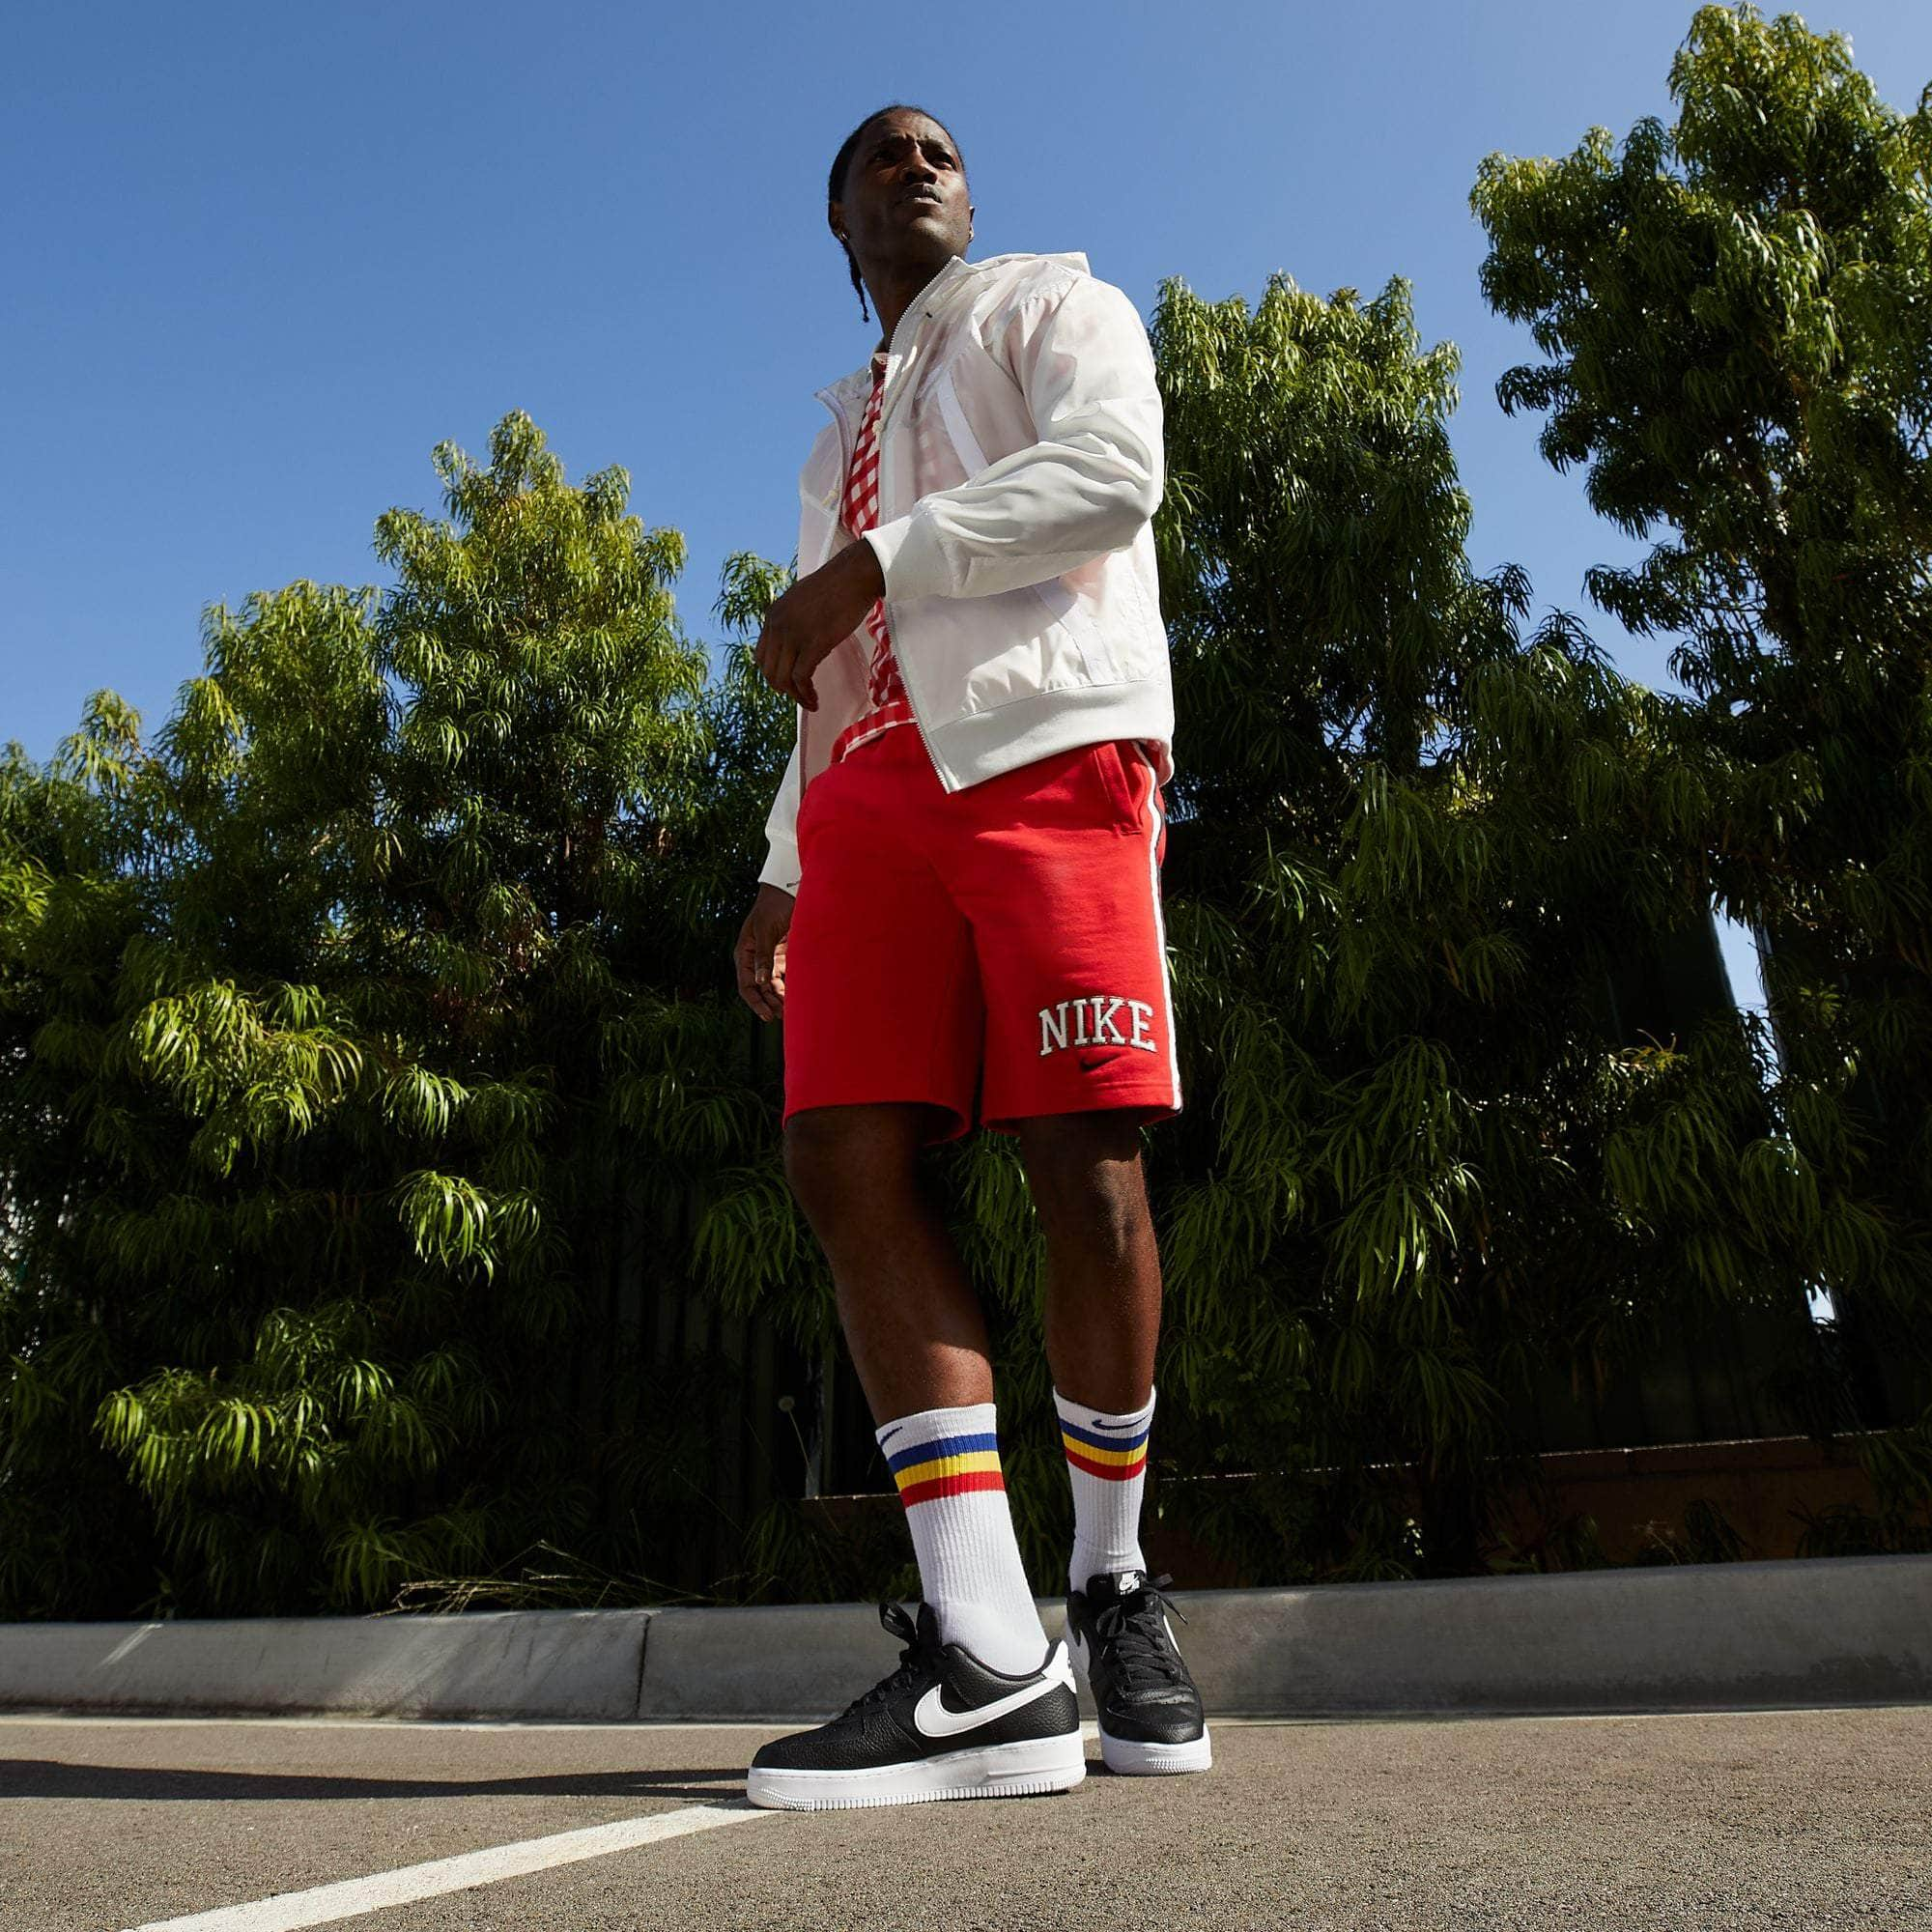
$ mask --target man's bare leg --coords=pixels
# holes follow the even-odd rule
[[[911,1410],[991,1401],[992,1379],[984,1312],[919,1172],[918,1158],[927,1108],[917,1102],[802,1109],[784,1130],[786,1176],[832,1265],[844,1335],[875,1418],[881,1423]],[[1034,1118],[1017,1124],[1022,1159],[1046,1243],[1045,1343],[1055,1386],[1069,1398],[1103,1410],[1135,1409],[1150,1397],[1161,1309],[1161,1271],[1142,1170],[1140,1130],[1110,1110]]]
[[[1014,1675],[1039,1672],[1048,1651],[1005,1494],[984,1313],[918,1169],[921,1133],[930,1110],[919,1103],[801,1109],[786,1125],[786,1174],[832,1264],[844,1333],[874,1416],[880,1445],[904,1504],[925,1601],[933,1606],[943,1641],[958,1643],[995,1671]]]
[[[908,1412],[986,1403],[994,1399],[987,1333],[982,1308],[921,1176],[917,1157],[928,1116],[938,1111],[920,1102],[805,1108],[792,1116],[784,1130],[784,1168],[795,1196],[829,1260],[845,1339],[876,1422],[881,1426]]]
[[[1021,1155],[1046,1243],[1045,1348],[1058,1393],[1102,1411],[1137,1411],[1151,1398],[1161,1312],[1162,1277],[1142,1166],[1140,1129],[1116,1110],[1037,1117],[1017,1123]]]
[[[1075,1539],[1069,1562],[1066,1638],[1096,1704],[1103,1759],[1116,1774],[1161,1775],[1210,1769],[1213,1752],[1202,1702],[1165,1618],[1165,1600],[1148,1577],[1138,1538],[1162,1294],[1161,1273],[1140,1155],[1140,1132],[1120,1110],[1044,1117],[1020,1122],[1021,1153],[1047,1240],[1046,1344],[1075,1507]]]

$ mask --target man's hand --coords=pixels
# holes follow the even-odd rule
[[[849,633],[858,627],[884,591],[883,575],[873,547],[860,539],[840,551],[819,568],[794,583],[768,610],[754,653],[760,670],[774,690],[790,696],[810,711],[818,707],[810,673]]]
[[[743,925],[733,952],[739,993],[760,1018],[768,1021],[778,1017],[783,1005],[785,937],[790,925],[795,899],[792,894],[768,883],[761,883],[753,906]]]

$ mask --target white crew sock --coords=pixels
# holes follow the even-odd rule
[[[1154,1403],[1153,1393],[1142,1408],[1125,1414],[1109,1413],[1070,1402],[1054,1390],[1075,1508],[1075,1541],[1069,1564],[1069,1588],[1084,1591],[1093,1575],[1146,1569],[1138,1533],[1145,1483],[1147,1447]]]
[[[998,1451],[994,1403],[920,1411],[897,1419],[877,1430],[877,1439],[896,1481],[913,1540],[924,1600],[935,1608],[942,1640],[958,1643],[994,1670],[1014,1675],[1040,1669],[1049,1649],[1016,1543]]]

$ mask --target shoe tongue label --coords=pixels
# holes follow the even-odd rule
[[[1123,1596],[1131,1594],[1141,1588],[1144,1580],[1142,1574],[1137,1572],[1120,1573],[1116,1579],[1117,1594]]]

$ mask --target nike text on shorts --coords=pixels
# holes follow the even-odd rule
[[[889,729],[818,774],[805,790],[797,820],[802,874],[784,955],[784,1119],[806,1108],[894,1101],[930,1103],[945,1111],[927,1144],[958,1138],[978,1122],[1003,1132],[1030,1117],[1119,1107],[1144,1124],[1181,1108],[1160,888],[1167,822],[1150,755],[1139,740],[1104,741],[1055,753],[952,793],[945,791],[915,724]]]

